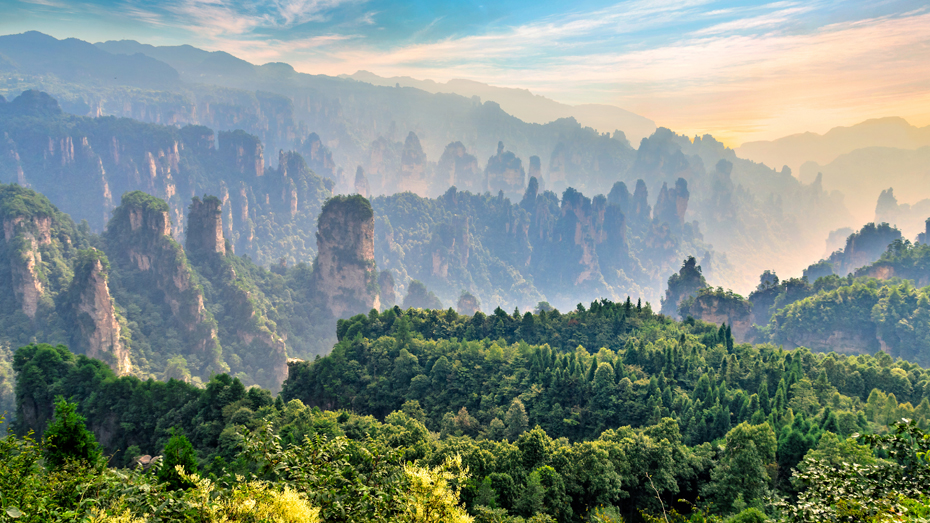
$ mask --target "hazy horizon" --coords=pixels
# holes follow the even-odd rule
[[[154,45],[191,45],[209,50],[222,50],[256,64],[278,61],[290,63],[299,72],[337,76],[366,69],[380,76],[403,76],[439,82],[462,78],[501,87],[522,88],[564,104],[613,104],[689,136],[711,134],[729,146],[806,132],[823,133],[834,127],[852,125],[871,118],[898,116],[919,127],[930,124],[930,68],[920,67],[930,56],[930,10],[919,2],[901,1],[881,3],[713,2],[691,0],[674,2],[580,2],[568,7],[560,3],[497,2],[493,5],[444,3],[409,5],[381,0],[280,1],[251,4],[194,0],[163,2],[107,0],[62,3],[55,0],[8,0],[0,32],[13,34],[35,29],[59,38],[75,37],[92,42],[128,39]]]

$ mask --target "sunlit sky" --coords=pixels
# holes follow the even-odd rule
[[[93,42],[128,38],[155,45],[189,44],[209,50],[223,50],[257,64],[281,60],[308,74],[349,74],[362,69],[384,76],[409,76],[440,81],[461,77],[500,86],[524,88],[564,103],[609,103],[637,113],[687,135],[710,133],[731,145],[806,131],[823,132],[834,126],[853,124],[872,117],[902,116],[915,125],[930,125],[930,6],[924,1],[810,1],[747,2],[687,0],[604,2],[591,1],[511,0],[452,2],[369,0],[268,0],[253,2],[214,0],[0,0],[0,34],[38,30],[59,38],[74,37]]]

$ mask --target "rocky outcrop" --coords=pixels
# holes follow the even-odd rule
[[[410,132],[407,137],[402,151],[400,169],[397,179],[398,185],[394,190],[397,191],[409,191],[422,196],[428,196],[428,183],[426,170],[427,166],[426,155],[417,136],[414,132]]]
[[[463,292],[457,301],[456,310],[459,314],[467,316],[473,316],[480,308],[479,299],[469,292]]]
[[[504,150],[503,142],[499,142],[496,155],[489,158],[485,173],[487,190],[494,194],[501,191],[506,195],[517,196],[522,195],[526,186],[526,175],[520,159],[512,152]]]
[[[240,130],[219,133],[219,153],[226,163],[232,166],[236,172],[245,175],[260,177],[264,175],[264,164],[263,147],[259,138],[248,134]]]
[[[209,253],[225,255],[226,251],[222,220],[222,202],[215,196],[205,196],[201,202],[200,198],[194,197],[188,211],[188,226],[186,232],[186,247],[188,252]]]
[[[380,308],[374,253],[374,215],[369,201],[358,195],[347,196],[337,196],[327,201],[318,219],[317,245],[318,253],[314,266],[314,287],[324,298],[327,306],[335,318],[346,318],[358,313],[365,313],[374,308]]]
[[[545,186],[541,171],[541,161],[539,156],[534,155],[529,157],[529,164],[527,172],[527,177],[530,178],[536,177],[539,185],[539,191],[541,192],[545,191]]]
[[[690,194],[689,194],[687,183],[683,178],[679,178],[674,188],[668,189],[667,184],[663,183],[659,196],[654,209],[654,217],[662,223],[667,223],[678,231],[684,223]]]
[[[731,329],[731,333],[735,342],[740,343],[751,342],[750,333],[752,326],[752,304],[733,293],[726,293],[719,289],[715,291],[707,289],[699,293],[696,297],[682,305],[682,316],[690,316],[703,321],[719,325],[725,324]]]
[[[128,375],[131,371],[129,348],[121,338],[121,329],[114,304],[109,291],[107,276],[109,265],[106,256],[100,251],[92,248],[81,253],[75,268],[75,275],[71,285],[72,304],[78,328],[72,338],[74,348],[85,353],[89,357],[106,361],[118,375]]]
[[[476,157],[468,153],[466,147],[460,142],[454,142],[447,145],[437,165],[435,176],[435,184],[444,189],[455,185],[459,190],[463,190],[479,193],[484,189],[484,183],[481,170]]]
[[[31,319],[35,318],[38,308],[39,301],[46,290],[41,275],[42,256],[40,246],[51,244],[51,220],[49,216],[41,215],[24,216],[19,215],[3,218],[3,233],[4,243],[9,246],[11,274],[14,294],[22,312]]]
[[[391,193],[396,192],[396,188],[390,186],[394,181],[394,176],[400,165],[403,144],[390,141],[382,136],[370,144],[368,152],[368,167],[367,171],[373,194]]]
[[[450,223],[445,223],[438,226],[431,243],[432,263],[431,275],[443,279],[448,276],[450,263],[459,268],[467,267],[470,253],[470,237],[469,232],[470,216],[455,215]]]
[[[333,160],[331,151],[324,145],[317,133],[313,132],[304,140],[300,142],[298,149],[310,168],[318,175],[335,180],[336,178],[336,166]]]
[[[172,315],[187,333],[188,343],[193,352],[210,355],[209,359],[219,358],[219,347],[215,323],[205,308],[202,291],[196,283],[184,251],[171,235],[171,225],[168,214],[168,205],[163,201],[141,192],[137,191],[123,195],[121,205],[115,210],[106,233],[108,252],[128,261],[134,269],[150,274],[154,285],[163,292],[165,302],[169,307]],[[215,361],[214,371],[222,371],[219,361]]]
[[[354,187],[355,193],[360,195],[365,198],[371,198],[371,190],[369,182],[362,167],[358,165],[356,172],[354,183]]]
[[[386,309],[392,307],[396,304],[396,293],[394,277],[390,271],[385,270],[379,273],[378,279],[380,304],[383,309]]]
[[[651,210],[648,201],[648,191],[644,181],[638,178],[632,198],[630,212],[628,216],[632,220],[637,223],[646,223],[650,220]]]

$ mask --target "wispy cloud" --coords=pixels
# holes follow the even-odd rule
[[[613,103],[648,116],[661,124],[689,132],[711,132],[735,142],[805,130],[818,130],[871,117],[896,114],[930,125],[930,13],[930,7],[903,0],[833,2],[828,0],[782,0],[760,4],[721,4],[716,0],[628,0],[588,10],[566,6],[540,14],[535,7],[522,15],[460,21],[454,9],[424,5],[392,5],[386,0],[110,0],[118,4],[106,6],[117,15],[155,30],[159,43],[168,43],[162,34],[171,34],[176,43],[189,43],[213,50],[222,49],[254,63],[285,60],[301,71],[337,75],[363,69],[385,76],[410,76],[443,81],[461,77],[507,87],[520,87],[570,103]],[[85,8],[99,17],[103,0],[78,0],[68,3],[71,10]],[[60,0],[20,0],[52,7]]]

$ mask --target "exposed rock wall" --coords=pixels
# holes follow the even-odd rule
[[[326,304],[335,318],[345,318],[358,313],[365,313],[374,308],[380,308],[380,301],[377,289],[377,274],[374,255],[374,215],[369,202],[359,195],[347,196],[338,196],[329,200],[323,208],[318,221],[317,243],[318,253],[314,268],[315,289],[325,298]]]
[[[371,198],[371,190],[369,182],[362,167],[358,165],[356,172],[354,183],[354,188],[355,192],[365,198]]]
[[[379,273],[378,282],[380,291],[379,295],[381,307],[385,309],[392,307],[396,304],[396,291],[394,278],[390,271],[385,270]]]
[[[188,342],[193,352],[211,355],[208,359],[214,360],[214,371],[223,371],[218,361],[219,349],[215,323],[205,308],[202,291],[194,281],[194,276],[183,250],[172,237],[167,203],[137,191],[123,195],[121,204],[108,226],[107,237],[110,252],[123,256],[138,270],[150,273],[154,283],[164,294],[164,299],[174,317],[187,332]]]
[[[188,251],[195,251],[225,255],[226,251],[222,220],[222,202],[214,196],[205,196],[203,201],[195,197],[189,209],[188,218],[188,225],[186,233],[186,246]]]
[[[106,361],[117,374],[124,375],[131,373],[130,351],[121,338],[121,329],[114,304],[110,294],[107,279],[107,268],[108,264],[104,255],[95,249],[90,249],[78,263],[74,280],[72,282],[72,295],[76,300],[73,304],[77,320],[78,330],[73,340],[78,350],[82,350],[89,357]]]
[[[478,193],[482,192],[484,188],[483,174],[474,155],[468,153],[466,148],[462,142],[454,142],[447,145],[437,165],[434,183],[444,189],[455,185],[460,190]]]
[[[4,243],[11,247],[10,267],[14,293],[22,311],[31,319],[35,318],[38,308],[38,303],[45,290],[39,273],[42,262],[42,255],[39,247],[51,243],[51,218],[43,215],[36,215],[31,217],[19,216],[8,217],[3,220],[3,231]]]
[[[487,166],[485,171],[487,190],[495,194],[502,190],[505,195],[518,196],[522,194],[526,186],[526,175],[520,159],[513,153],[509,151],[505,152],[503,142],[499,142],[496,155],[489,158]]]
[[[734,341],[738,343],[750,342],[749,334],[752,326],[751,303],[747,301],[720,297],[713,294],[699,294],[694,300],[687,311],[688,315],[706,322],[720,325],[725,323],[730,328]]]
[[[422,196],[428,196],[427,159],[420,142],[417,136],[414,132],[410,132],[407,137],[404,146],[401,157],[400,171],[397,176],[397,187],[393,188],[394,191],[409,191]]]

